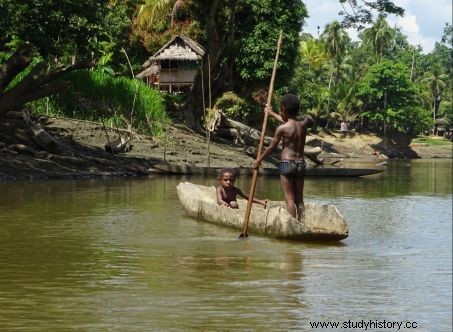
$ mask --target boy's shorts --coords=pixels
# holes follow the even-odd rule
[[[305,164],[304,160],[282,160],[279,165],[278,167],[279,173],[280,175],[298,177],[303,177],[305,168]]]

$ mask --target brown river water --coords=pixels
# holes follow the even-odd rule
[[[306,202],[335,204],[346,219],[350,229],[349,238],[337,243],[301,243],[251,236],[246,240],[238,240],[239,231],[185,217],[174,188],[181,180],[216,186],[216,178],[164,176],[137,179],[7,182],[0,183],[0,331],[304,331],[323,330],[315,323],[340,324],[324,326],[325,331],[390,331],[407,330],[426,331],[452,331],[452,160],[410,160],[389,163],[387,170],[379,175],[355,179],[307,178],[305,188]],[[282,199],[278,177],[259,177],[256,196],[277,200]],[[240,176],[236,184],[247,192],[251,179]]]

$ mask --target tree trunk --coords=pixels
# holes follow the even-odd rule
[[[413,74],[415,63],[415,47],[413,50],[412,61],[411,65],[410,78],[411,83],[413,78]]]
[[[330,97],[332,84],[333,76],[333,72],[332,70],[329,80],[328,88],[329,96],[328,94],[327,111],[327,119],[326,123],[325,128],[328,129],[329,122],[330,104]]]
[[[203,99],[206,98],[202,90],[202,78],[212,77],[212,95],[214,100],[216,98],[223,87],[225,80],[219,64],[220,57],[224,51],[225,46],[221,32],[217,29],[218,25],[216,22],[220,0],[212,0],[206,5],[210,6],[203,11],[208,16],[203,20],[207,23],[205,29],[207,33],[207,47],[205,57],[209,54],[211,71],[210,76],[208,73],[209,70],[208,61],[203,61],[203,75],[197,75],[192,92],[188,97],[185,118],[186,124],[193,129],[201,133],[204,132],[202,119],[204,114],[203,103]]]
[[[243,124],[240,122],[230,119],[222,112],[217,112],[216,117],[214,131],[218,136],[226,138],[233,139],[238,143],[249,145],[255,145],[260,141],[261,132],[256,129]],[[273,137],[265,136],[264,140],[264,144],[269,145]],[[315,139],[307,136],[306,143],[309,143]]]
[[[437,97],[433,96],[433,123],[434,121],[433,126],[433,135],[436,135],[435,131],[436,127],[436,98]]]
[[[386,120],[386,115],[387,99],[387,94],[385,90],[384,93],[384,112],[383,129],[383,133],[384,137],[387,137],[387,124],[385,118]]]
[[[229,28],[228,45],[227,49],[229,50],[228,53],[227,80],[227,84],[230,90],[234,90],[234,64],[235,58],[232,50],[234,50],[235,36],[236,15],[236,11],[238,0],[232,0],[230,9]]]
[[[0,96],[6,88],[14,78],[28,66],[31,62],[32,58],[31,54],[32,50],[31,44],[27,43],[22,43],[18,48],[10,57],[3,66],[0,70]]]
[[[47,64],[44,62],[40,62],[34,67],[32,69],[29,74],[22,79],[18,84],[0,95],[0,115],[10,111],[18,111],[28,102],[39,99],[46,96],[52,95],[68,86],[68,82],[55,81],[60,77],[66,73],[76,69],[89,67],[85,64],[80,64],[65,66],[61,66],[47,71]]]
[[[54,82],[57,78],[61,77],[64,73],[80,68],[89,67],[85,64],[79,64],[67,66],[61,66],[48,71],[46,62],[41,62],[34,66],[28,75],[23,78],[18,84],[6,91],[5,90],[13,79],[21,72],[26,69],[31,62],[32,52],[31,44],[25,43],[18,47],[17,51],[8,59],[0,71],[0,116],[5,113],[11,111],[17,111],[21,109],[23,105],[29,102],[52,94],[66,87],[66,82]]]
[[[60,146],[56,140],[46,131],[35,124],[31,119],[28,113],[24,111],[24,120],[27,124],[33,133],[35,142],[43,149],[51,153],[59,153],[61,150]]]

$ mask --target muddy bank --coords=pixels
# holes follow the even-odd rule
[[[166,137],[158,140],[148,136],[133,134],[130,143],[130,151],[122,153],[112,153],[105,151],[104,144],[119,137],[116,128],[107,128],[107,134],[102,125],[90,122],[56,118],[33,118],[34,122],[49,133],[58,145],[56,149],[46,149],[38,143],[33,131],[24,123],[22,113],[15,113],[3,118],[0,133],[0,180],[57,179],[77,179],[107,177],[146,176],[153,175],[153,164],[165,162],[198,166],[208,166],[208,146],[206,138],[181,124],[174,125],[169,131]],[[452,158],[452,145],[429,146],[425,145],[401,146],[398,142],[386,141],[374,134],[356,133],[343,134],[336,132],[322,132],[314,136],[314,140],[308,144],[312,147],[319,146],[323,150],[319,157],[330,158],[363,158],[378,162],[388,158]],[[253,161],[253,156],[247,152],[247,147],[214,136],[209,145],[209,162],[211,166],[250,167]],[[272,167],[273,163],[277,162],[277,158],[271,158],[263,166]],[[125,132],[120,132],[121,136],[126,137]]]

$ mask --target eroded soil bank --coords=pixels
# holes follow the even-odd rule
[[[144,176],[152,174],[153,164],[167,162],[198,166],[208,166],[208,145],[205,137],[180,124],[172,127],[165,138],[157,140],[147,136],[132,134],[131,151],[113,154],[104,150],[104,144],[119,137],[115,128],[104,129],[102,125],[91,122],[57,118],[46,118],[34,119],[38,125],[50,134],[58,144],[58,148],[48,152],[37,143],[32,130],[24,123],[22,113],[12,113],[3,118],[0,130],[0,180],[49,179],[64,179],[121,176]],[[378,162],[388,158],[452,158],[452,145],[403,144],[390,140],[384,140],[375,134],[363,133],[349,133],[345,135],[338,132],[320,131],[308,145],[312,147],[318,146],[323,149],[319,157],[330,158],[360,158]],[[211,166],[250,167],[254,159],[247,147],[213,136],[209,146],[209,160]],[[263,165],[271,167],[278,158],[271,158]],[[122,136],[127,135],[122,131]]]

